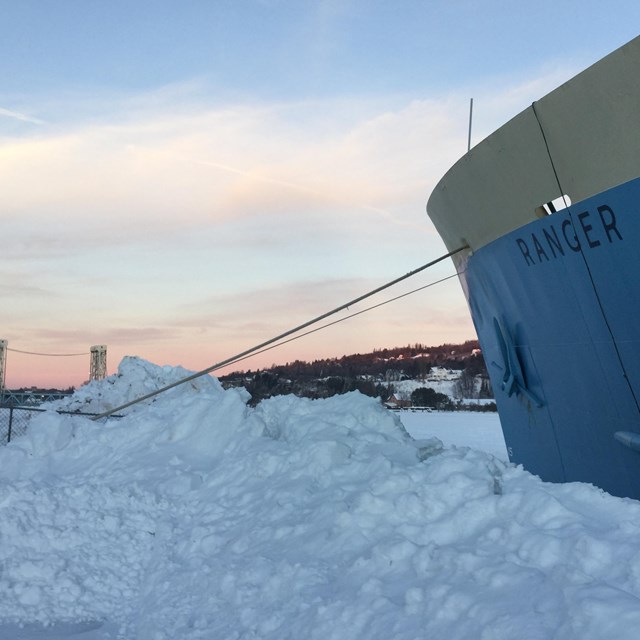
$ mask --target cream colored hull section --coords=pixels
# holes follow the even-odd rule
[[[536,208],[565,194],[576,202],[640,176],[640,36],[532,105],[475,147],[455,164],[437,185],[428,202],[427,211],[450,251],[468,243],[472,251],[536,219]]]

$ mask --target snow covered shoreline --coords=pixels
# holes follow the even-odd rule
[[[464,446],[488,453],[505,462],[509,460],[498,414],[494,412],[476,413],[459,411],[453,412],[432,412],[426,413],[407,411],[400,411],[397,415],[411,436],[417,439],[432,437],[438,438],[446,446]]]
[[[249,410],[243,390],[225,390],[208,376],[177,388],[105,425],[52,412],[36,417],[28,434],[0,450],[0,638],[182,640],[271,638],[390,639],[439,638],[458,639],[635,639],[640,618],[640,502],[616,498],[586,484],[551,485],[483,451],[410,438],[398,419],[374,400],[356,393],[315,401],[286,396],[265,401]],[[157,366],[130,357],[122,362],[119,375],[79,390],[68,406],[99,412],[184,375],[184,370]]]

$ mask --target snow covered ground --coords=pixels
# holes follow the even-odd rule
[[[35,418],[27,435],[0,449],[0,640],[101,640],[398,639],[570,640],[637,639],[640,622],[640,502],[615,498],[587,484],[549,485],[507,462],[495,442],[486,448],[498,455],[464,447],[457,435],[450,447],[428,437],[442,417],[467,421],[467,428],[451,423],[441,434],[488,431],[488,414],[413,414],[430,421],[406,426],[419,440],[409,437],[398,418],[374,400],[356,393],[318,401],[279,396],[247,409],[243,390],[225,390],[212,378],[201,378],[132,408],[127,417],[100,425],[85,418],[46,413]],[[137,359],[124,359],[118,375],[80,389],[67,405],[92,411],[107,409],[185,375],[183,370],[153,365]]]
[[[395,381],[392,383],[398,397],[409,399],[413,391],[421,387],[431,388],[438,393],[442,393],[452,398],[456,397],[455,388],[458,377],[452,374],[451,378],[443,379],[419,380],[413,380]]]
[[[467,412],[430,412],[403,410],[396,413],[409,434],[416,439],[436,437],[447,447],[452,446],[464,446],[488,453],[503,461],[508,462],[508,456],[498,414],[494,412],[481,413]]]

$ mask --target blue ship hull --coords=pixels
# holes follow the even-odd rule
[[[494,389],[510,458],[547,481],[584,481],[593,483],[616,495],[640,498],[640,242],[640,179],[635,179],[577,203],[563,210],[523,226],[479,248],[468,257],[461,276]]]
[[[526,108],[474,147],[449,169],[430,194],[426,210],[456,263],[490,373],[510,458],[549,482],[581,481],[595,484],[613,494],[640,499],[640,251],[640,35]],[[573,204],[556,213],[549,205],[560,201]]]

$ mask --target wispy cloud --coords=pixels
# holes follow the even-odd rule
[[[0,141],[0,217],[4,229],[0,270],[29,274],[21,293],[5,282],[4,325],[7,339],[20,341],[27,350],[42,344],[71,352],[79,344],[107,343],[114,362],[127,352],[199,369],[268,338],[422,264],[445,251],[425,213],[426,199],[438,180],[466,148],[468,96],[459,94],[429,98],[358,99],[284,104],[257,104],[204,108],[200,100],[185,106],[181,92],[167,92],[161,101],[154,97],[146,112],[142,96],[135,99],[135,109],[90,123],[39,128],[38,133]],[[466,339],[473,331],[459,286],[453,280],[428,296],[417,295],[282,348],[277,356],[265,355],[262,363],[314,354],[323,357],[398,343]],[[495,128],[537,97],[547,78],[491,87],[474,96],[481,129]],[[434,272],[439,276],[450,274],[444,266]]]
[[[438,98],[386,101],[359,99],[298,104],[244,105],[205,109],[199,103],[186,110],[177,93],[175,107],[154,99],[146,114],[140,104],[130,117],[52,130],[49,134],[3,141],[0,145],[0,199],[3,217],[19,215],[37,219],[40,229],[63,224],[69,234],[92,233],[113,237],[114,222],[126,221],[128,239],[148,237],[150,223],[154,233],[174,234],[176,227],[210,225],[242,217],[263,218],[268,214],[286,215],[300,221],[300,211],[322,211],[324,216],[344,216],[345,212],[406,227],[424,219],[423,202],[438,179],[465,150],[468,97],[455,95]],[[524,106],[538,84],[522,83],[476,97],[476,116],[480,127],[500,124],[500,115],[514,115],[518,101]]]
[[[45,121],[22,113],[10,110],[0,107],[0,117],[4,117],[13,119],[37,125],[44,125]]]
[[[169,329],[150,326],[120,327],[107,329],[81,330],[51,329],[44,329],[39,333],[40,339],[51,344],[70,344],[86,345],[107,343],[128,347],[132,345],[139,346],[157,343],[164,340],[176,338],[175,332]]]

